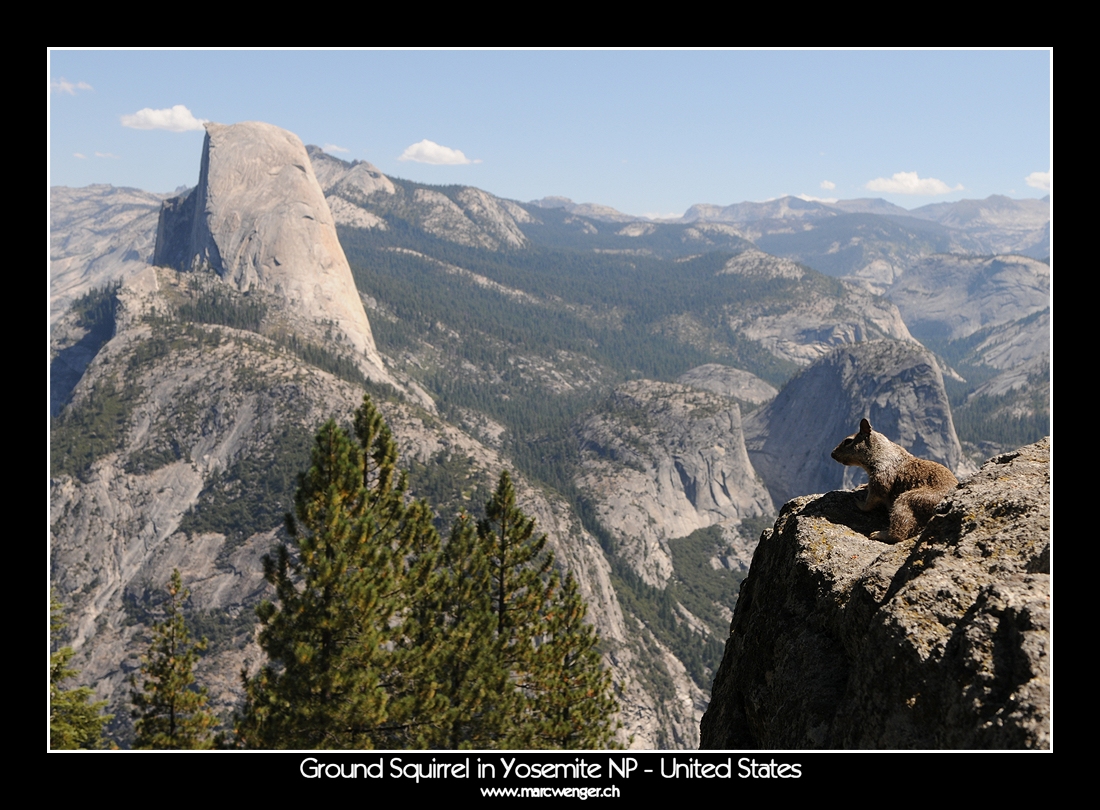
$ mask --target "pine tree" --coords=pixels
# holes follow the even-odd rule
[[[426,747],[448,749],[497,747],[511,723],[518,704],[508,669],[502,665],[497,646],[495,616],[492,610],[490,565],[472,518],[463,513],[455,522],[443,553],[441,568],[430,599],[423,600],[416,608],[424,638],[421,645],[439,651],[435,660],[437,693],[442,700],[424,740]]]
[[[262,625],[259,641],[270,662],[254,678],[245,678],[246,706],[238,724],[239,742],[249,748],[343,748],[408,747],[422,743],[418,730],[439,706],[432,683],[433,647],[416,648],[409,637],[423,636],[409,609],[431,589],[438,563],[439,541],[426,503],[405,504],[406,477],[396,469],[397,449],[388,428],[368,396],[354,419],[355,440],[331,420],[318,431],[309,472],[300,477],[294,515],[286,523],[297,553],[280,546],[275,556],[265,558],[265,578],[274,586],[279,606],[264,602],[257,611]]]
[[[611,719],[618,710],[609,673],[605,671],[596,648],[599,639],[594,629],[584,622],[586,610],[572,575],[563,583],[553,568],[553,555],[545,551],[546,535],[535,533],[536,523],[519,509],[510,475],[505,470],[486,508],[486,518],[479,523],[478,536],[489,563],[491,609],[496,630],[495,650],[501,665],[515,687],[506,694],[510,724],[500,744],[514,748],[611,748],[617,727]]]
[[[515,490],[509,472],[503,470],[496,489],[486,505],[486,518],[478,523],[478,538],[490,569],[490,606],[495,634],[494,647],[500,666],[515,686],[502,696],[509,719],[505,737],[498,742],[502,748],[533,748],[533,706],[528,698],[537,675],[536,644],[542,630],[542,613],[546,606],[553,561],[552,554],[545,553],[546,535],[535,535],[536,522],[517,507]]]
[[[68,665],[75,653],[71,647],[66,646],[51,652],[50,660],[50,748],[62,750],[100,748],[104,747],[103,728],[114,716],[100,714],[108,702],[104,701],[90,702],[94,690],[88,687],[65,689],[61,687],[61,683],[79,674]],[[51,598],[51,641],[55,644],[65,625],[59,602]]]
[[[617,747],[613,736],[622,724],[613,719],[620,709],[614,695],[611,673],[604,668],[597,647],[599,638],[593,626],[584,621],[587,611],[574,577],[570,573],[562,586],[552,594],[545,624],[545,634],[538,649],[536,676],[531,687],[534,723],[532,748],[583,749]]]
[[[508,647],[519,648],[523,637],[532,638],[545,587],[544,580],[552,570],[553,556],[545,553],[546,535],[535,535],[536,522],[517,508],[515,491],[509,472],[503,471],[495,492],[486,505],[486,518],[479,523],[478,533],[487,551],[492,571],[492,606],[498,636],[508,640]],[[524,650],[516,649],[517,659],[524,657]]]
[[[258,610],[261,626],[259,641],[269,661],[254,677],[245,677],[246,703],[237,725],[239,745],[266,748],[389,748],[596,747],[611,743],[610,717],[617,708],[595,647],[595,631],[584,623],[584,605],[571,578],[562,584],[533,520],[518,509],[510,476],[505,471],[480,524],[463,515],[456,521],[447,544],[441,544],[427,503],[406,501],[406,476],[397,470],[397,451],[388,427],[368,397],[355,416],[354,436],[330,421],[317,432],[310,471],[300,477],[293,515],[287,521],[294,548],[282,547],[265,560],[265,577],[275,588],[277,604],[265,603]]]
[[[141,686],[136,678],[131,678],[131,695],[136,736],[134,748],[180,750],[197,750],[213,748],[211,733],[217,722],[213,714],[206,708],[207,692],[205,688],[196,688],[193,671],[200,654],[208,646],[205,637],[193,645],[183,617],[183,607],[191,593],[183,587],[180,573],[176,568],[167,587],[169,597],[164,606],[164,619],[153,626],[153,640],[141,666]]]

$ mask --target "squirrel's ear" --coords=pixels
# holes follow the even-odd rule
[[[867,418],[862,418],[860,424],[860,432],[866,435],[871,433],[871,426]]]

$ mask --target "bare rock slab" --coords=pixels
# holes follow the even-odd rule
[[[208,268],[242,292],[258,289],[276,293],[286,301],[288,313],[314,324],[330,323],[340,330],[354,351],[365,375],[378,381],[390,382],[375,346],[371,328],[356,289],[351,270],[337,237],[335,222],[304,146],[295,134],[262,122],[246,122],[233,125],[207,124],[198,186],[186,195],[165,201],[158,226],[154,263],[185,271]]]

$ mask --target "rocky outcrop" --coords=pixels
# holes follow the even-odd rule
[[[387,230],[388,226],[383,218],[338,196],[327,196],[327,200],[335,222],[341,226],[368,229],[376,228],[380,230]]]
[[[1035,406],[1036,401],[1044,405],[1050,402],[1050,371],[1049,358],[1041,358],[1024,364],[998,376],[978,387],[970,397],[970,401],[982,396],[1001,397],[1023,391],[1031,397],[1012,397],[1013,401],[1008,407],[1012,416],[1018,418],[1035,414],[1038,410]]]
[[[396,188],[393,182],[369,162],[361,161],[348,162],[325,153],[321,148],[314,145],[307,145],[306,150],[318,181],[324,193],[335,222],[339,225],[360,228],[377,228],[384,231],[388,227],[384,219],[366,208],[375,195],[387,196],[396,194]]]
[[[335,224],[302,142],[293,134],[267,123],[248,122],[232,125],[207,123],[199,183],[191,193],[165,202],[158,227],[155,263],[181,270],[208,268],[242,292],[255,289],[276,293],[286,301],[287,314],[309,325],[332,324],[345,335],[366,375],[376,380],[391,381],[377,352],[367,317],[357,293],[351,271],[336,233]]]
[[[307,145],[306,150],[319,184],[327,198],[335,196],[342,198],[355,205],[361,205],[377,193],[384,195],[392,195],[396,193],[396,189],[392,181],[371,163],[364,161],[345,161],[325,153],[321,148],[314,145]]]
[[[728,260],[719,274],[723,275],[727,274],[761,278],[782,278],[798,280],[802,279],[807,273],[806,268],[791,260],[770,255],[753,247],[742,252]]]
[[[727,366],[711,363],[693,368],[678,377],[677,383],[719,394],[753,404],[760,404],[774,398],[779,391],[758,377],[748,372]]]
[[[885,511],[860,512],[855,492],[836,492],[798,498],[785,505],[774,527],[762,537],[737,602],[724,656],[701,727],[702,748],[1042,749],[1051,746],[1050,573],[1051,517],[1049,439],[991,460],[946,499],[921,536],[893,546],[870,540],[868,534],[885,526]]]
[[[867,480],[859,468],[840,466],[828,454],[841,439],[857,430],[860,418],[868,418],[874,428],[915,455],[937,461],[961,476],[975,469],[964,457],[955,431],[940,369],[933,355],[918,344],[895,341],[876,341],[837,348],[788,383],[775,399],[745,418],[745,441],[752,464],[765,481],[775,503],[782,503],[805,492],[818,492],[848,486]]]
[[[637,381],[623,385],[577,430],[582,449],[582,471],[576,485],[591,497],[602,525],[614,533],[619,543],[618,552],[648,584],[663,588],[674,570],[667,541],[715,524],[737,527],[744,518],[773,514],[773,505],[747,457],[741,432],[740,408],[734,400],[684,386],[650,381]]]
[[[1051,375],[1051,333],[1050,310],[1046,309],[1013,323],[998,326],[984,332],[982,340],[974,346],[968,358],[975,362],[1000,370],[999,374],[978,386],[968,397],[968,404],[984,396],[1000,398],[996,412],[1015,419],[1032,417],[1037,414],[1049,414]]]
[[[464,187],[455,194],[453,199],[442,192],[426,188],[415,188],[411,200],[422,229],[435,236],[463,245],[493,250],[526,246],[527,241],[510,209],[492,195],[471,187]],[[522,211],[517,205],[510,207]]]
[[[362,161],[347,162],[327,154],[321,148],[311,145],[306,148],[313,167],[338,224],[350,227],[388,229],[384,215],[395,215],[400,219],[408,218],[419,227],[434,236],[466,246],[493,250],[524,247],[528,242],[518,223],[532,221],[530,214],[519,205],[472,187],[440,190],[393,181],[370,163]]]
[[[740,240],[744,237],[739,229],[731,225],[720,223],[709,223],[697,222],[691,227],[685,229],[682,237],[685,244],[697,247],[728,244],[736,240]]]
[[[780,312],[769,312],[767,307],[753,307],[731,316],[728,321],[731,330],[757,342],[776,357],[803,366],[809,365],[838,346],[885,338],[897,340],[912,340],[896,307],[884,299],[871,297],[849,288],[840,297],[811,295]]]
[[[754,247],[729,245],[717,249],[740,251],[713,271],[713,278],[707,280],[708,293],[681,311],[668,312],[653,323],[650,329],[716,358],[728,359],[735,365],[754,363],[761,349],[780,361],[775,368],[806,367],[841,345],[884,339],[915,343],[896,305],[859,286],[825,276],[795,261],[766,254]]]

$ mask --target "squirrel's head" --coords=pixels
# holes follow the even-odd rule
[[[871,452],[871,445],[872,429],[868,419],[862,418],[860,424],[860,428],[858,432],[846,438],[832,451],[831,456],[836,461],[849,466],[859,465],[861,461],[869,457]]]

